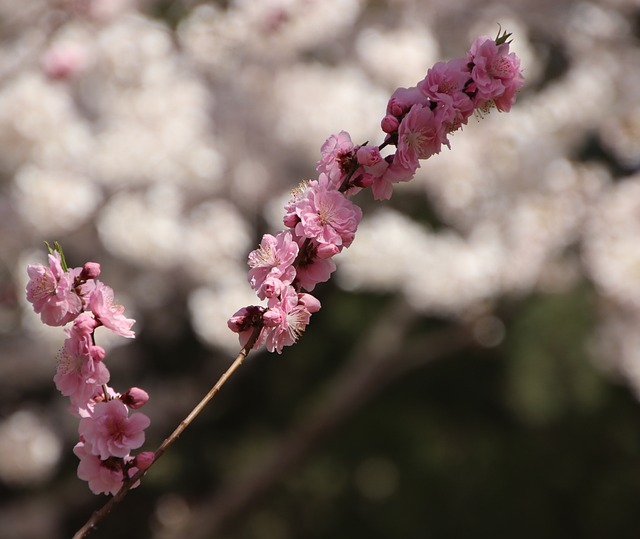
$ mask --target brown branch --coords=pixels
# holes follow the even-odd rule
[[[221,376],[216,383],[177,427],[170,436],[165,439],[154,454],[152,466],[179,437],[218,392],[226,382],[241,365],[258,338],[261,328],[257,327],[248,342],[242,349],[232,364]],[[109,514],[112,510],[126,495],[131,489],[148,471],[150,467],[145,470],[140,470],[134,475],[125,481],[119,491],[98,510],[94,512],[90,518],[74,535],[72,539],[82,539],[103,519]]]
[[[235,481],[200,505],[189,520],[187,529],[176,530],[177,536],[198,539],[215,537],[252,507],[292,469],[302,462],[319,443],[333,433],[380,391],[408,372],[427,363],[472,345],[473,339],[464,327],[452,325],[409,342],[407,337],[409,329],[417,315],[402,300],[389,309],[385,316],[381,317],[362,341],[362,345],[354,352],[351,359],[329,387],[324,398],[319,399],[320,405],[287,434],[281,440],[260,465],[256,466],[257,472],[243,480]]]

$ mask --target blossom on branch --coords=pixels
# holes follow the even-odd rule
[[[26,299],[33,304],[34,311],[41,315],[41,319],[44,324],[52,326],[63,326],[74,319],[82,311],[82,301],[75,288],[75,279],[80,273],[81,269],[77,268],[68,272],[63,270],[61,263],[61,255],[57,252],[48,255],[49,267],[39,264],[27,266],[29,281],[26,288]]]
[[[268,307],[251,306],[239,310],[228,321],[229,328],[238,334],[243,347],[257,328],[262,328],[253,348],[266,345],[268,350],[280,353],[283,347],[295,343],[309,322],[310,315],[321,307],[313,296],[303,299],[295,295],[302,290],[312,291],[318,282],[326,282],[336,268],[332,258],[353,242],[362,214],[361,210],[349,197],[370,186],[374,200],[385,200],[391,198],[394,184],[411,180],[420,166],[420,161],[440,152],[443,145],[450,146],[448,135],[464,126],[475,110],[485,112],[494,106],[500,111],[508,111],[524,81],[517,56],[509,51],[509,35],[505,32],[494,40],[484,36],[476,39],[464,57],[436,63],[415,86],[397,88],[389,98],[381,125],[385,138],[381,145],[356,145],[346,130],[332,135],[322,144],[316,168],[319,174],[316,180],[305,181],[291,193],[291,197],[284,208],[283,222],[299,248],[295,256],[291,248],[284,249],[283,232],[276,236],[264,235],[260,248],[249,254],[249,281],[260,299],[268,299]],[[387,147],[395,147],[395,151],[385,156],[380,152]]]
[[[114,399],[97,403],[91,416],[81,419],[79,429],[80,434],[90,452],[97,455],[103,460],[113,456],[122,458],[128,456],[131,450],[139,448],[144,442],[145,436],[144,431],[150,424],[149,418],[144,414],[137,412],[129,416],[127,407],[120,399]]]

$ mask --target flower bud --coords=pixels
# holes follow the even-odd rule
[[[296,213],[291,212],[284,215],[283,222],[286,227],[291,228],[295,228],[295,227],[300,221],[300,219]]]
[[[319,244],[316,251],[317,256],[322,259],[327,259],[332,257],[340,252],[341,248],[334,244]]]
[[[143,390],[137,387],[133,387],[126,391],[120,398],[123,403],[131,408],[136,409],[142,407],[149,399],[149,395]]]
[[[265,308],[260,306],[256,306],[252,305],[239,309],[232,317],[228,319],[227,324],[230,330],[236,333],[240,333],[258,325],[260,321]]]
[[[95,262],[88,262],[83,265],[82,271],[80,275],[81,280],[85,281],[91,279],[95,279],[99,276],[101,271],[100,264]]]
[[[394,133],[399,128],[399,123],[398,119],[394,116],[389,114],[384,117],[381,122],[381,126],[382,130],[386,133]]]
[[[298,298],[299,304],[303,305],[310,313],[314,313],[319,311],[321,307],[320,301],[312,295],[307,293],[299,293]]]
[[[140,470],[146,470],[153,464],[155,457],[154,452],[148,451],[146,452],[142,452],[136,455],[134,459],[133,466],[137,467]]]

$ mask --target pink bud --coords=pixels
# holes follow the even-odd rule
[[[300,219],[297,214],[292,212],[293,213],[288,213],[284,216],[283,221],[284,225],[289,228],[295,228],[295,227],[300,221]]]
[[[137,467],[140,470],[146,470],[153,464],[155,457],[154,452],[148,451],[146,452],[142,452],[137,455],[134,460],[133,466]]]
[[[312,295],[307,293],[299,293],[298,298],[299,304],[303,305],[310,313],[314,313],[319,311],[321,307],[320,301]]]
[[[95,279],[99,276],[101,271],[99,263],[93,262],[88,262],[83,265],[82,271],[80,275],[80,278],[85,281],[91,279]]]
[[[373,145],[368,146],[363,146],[359,148],[356,155],[358,164],[365,166],[372,166],[383,160],[380,154],[380,151],[378,147]]]
[[[123,403],[131,408],[136,409],[142,407],[149,400],[149,396],[146,391],[136,387],[133,387],[126,391],[120,398]]]
[[[389,114],[384,117],[381,122],[381,126],[382,130],[386,133],[392,133],[396,132],[399,126],[399,120],[394,116]]]
[[[333,244],[319,244],[316,251],[317,256],[322,259],[327,259],[332,257],[340,252],[341,248]]]

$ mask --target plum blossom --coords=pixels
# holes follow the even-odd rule
[[[319,180],[310,182],[305,197],[298,201],[296,205],[296,213],[301,221],[295,226],[295,232],[298,236],[316,240],[320,244],[338,247],[338,251],[352,243],[359,223],[362,217],[362,211],[341,192],[328,186],[326,175],[320,174]]]
[[[437,120],[435,114],[429,107],[416,104],[409,111],[400,124],[398,134],[398,146],[394,161],[401,166],[415,171],[419,166],[419,160],[426,159],[435,153],[439,153],[443,140],[441,124]]]
[[[29,278],[26,288],[26,299],[33,304],[34,311],[40,315],[43,323],[52,326],[62,326],[73,320],[82,310],[82,300],[75,288],[75,280],[80,273],[81,269],[77,268],[70,271],[63,271],[61,256],[57,251],[48,255],[49,267],[38,264],[27,266]]]
[[[113,304],[113,290],[96,279],[101,272],[99,263],[87,262],[83,267],[68,269],[60,245],[55,243],[55,250],[49,247],[49,266],[31,265],[27,268],[30,279],[26,288],[26,296],[46,325],[63,325],[73,322],[65,331],[67,336],[59,353],[54,382],[59,391],[70,399],[69,411],[80,418],[79,432],[81,440],[73,450],[79,458],[78,477],[88,481],[91,492],[115,494],[121,487],[126,473],[130,478],[139,468],[130,454],[131,450],[141,446],[145,438],[144,430],[151,422],[146,415],[139,413],[129,414],[129,408],[138,408],[145,404],[150,396],[143,390],[135,387],[120,395],[108,385],[110,374],[104,363],[105,349],[95,343],[95,330],[101,325],[127,338],[135,335],[130,329],[134,321],[123,316],[123,307]],[[140,458],[140,466],[149,467],[154,459],[146,455]]]
[[[110,494],[115,495],[123,485],[125,470],[128,477],[132,477],[140,469],[147,469],[153,462],[154,453],[150,452],[143,452],[134,457],[128,456],[122,459],[112,458],[102,459],[88,450],[84,441],[79,441],[73,449],[73,453],[80,459],[77,469],[77,474],[80,479],[87,481],[90,489],[94,494]],[[136,488],[141,483],[137,481],[129,488]]]
[[[319,173],[325,174],[335,188],[340,188],[344,178],[351,168],[353,164],[354,155],[357,148],[353,143],[349,133],[345,131],[341,131],[340,133],[332,135],[325,141],[321,148],[321,159],[318,161],[316,169]]]
[[[312,308],[319,307],[319,303],[311,302],[309,298],[305,298],[304,303],[300,301],[298,294],[293,287],[289,286],[280,298],[273,298],[269,300],[269,308],[264,314],[264,328],[265,334],[264,338],[267,349],[271,352],[281,353],[284,346],[288,346],[294,344],[309,323],[311,313],[305,304],[311,304]]]
[[[92,453],[88,450],[85,443],[81,441],[73,449],[74,454],[80,459],[77,470],[77,474],[79,478],[88,482],[89,489],[96,495],[102,493],[115,495],[122,486],[124,475],[121,462],[114,459],[101,460],[99,456]]]
[[[109,372],[103,362],[106,353],[103,348],[93,343],[92,335],[96,323],[91,313],[84,312],[77,317],[70,329],[67,330],[68,337],[65,341],[62,349],[58,355],[58,364],[54,380],[56,386],[62,395],[70,397],[72,405],[79,407],[84,407],[94,393],[96,385],[106,384],[109,380]]]
[[[293,263],[298,253],[298,245],[293,239],[290,232],[284,231],[275,236],[268,234],[263,235],[260,247],[249,254],[248,263],[250,267],[249,276],[250,285],[261,299],[279,294],[283,287],[292,283],[296,273]]]
[[[379,147],[374,145],[366,145],[359,148],[356,153],[356,159],[362,170],[354,175],[353,183],[360,187],[369,187],[379,178],[383,175],[389,166],[389,162],[382,157]]]
[[[476,107],[483,107],[488,102],[493,102],[498,110],[508,112],[515,100],[515,94],[522,86],[524,82],[518,57],[513,53],[509,53],[508,33],[495,40],[487,36],[478,37],[473,43],[467,55],[467,61],[473,65],[471,72],[472,83],[468,87],[469,92],[475,92],[474,103]]]
[[[53,80],[64,80],[74,76],[86,69],[89,63],[89,59],[87,49],[79,45],[70,43],[51,46],[41,57],[41,66],[46,76]]]
[[[95,403],[92,416],[80,419],[79,432],[90,452],[97,455],[103,460],[112,457],[126,457],[132,449],[137,449],[144,443],[145,437],[144,431],[150,424],[149,418],[144,414],[137,412],[129,416],[127,407],[120,399],[113,399],[108,401]]]
[[[90,294],[88,304],[89,308],[94,314],[96,318],[103,325],[114,332],[124,337],[131,338],[136,334],[130,329],[136,320],[126,318],[123,313],[125,308],[120,305],[114,304],[114,292],[110,287],[99,281],[98,280]]]
[[[384,159],[388,165],[383,174],[379,177],[373,177],[372,192],[374,200],[387,200],[391,198],[393,189],[393,184],[411,180],[415,174],[417,168],[404,166],[399,163],[399,159],[396,159],[396,153]]]
[[[475,108],[473,102],[464,89],[470,80],[470,74],[467,61],[463,57],[446,62],[439,62],[429,69],[425,78],[418,84],[418,88],[435,104],[434,113],[439,123],[444,125],[444,132],[453,132],[465,124]]]
[[[316,284],[328,281],[331,275],[336,269],[336,265],[334,260],[315,257],[305,262],[301,262],[297,269],[296,283],[300,286],[299,287],[308,291],[313,291]]]
[[[459,92],[464,91],[466,84],[470,78],[469,70],[467,66],[467,62],[465,58],[459,58],[444,62],[438,62],[428,69],[426,77],[418,83],[417,87],[424,95],[432,101],[437,102],[441,101],[444,96],[451,96]]]

